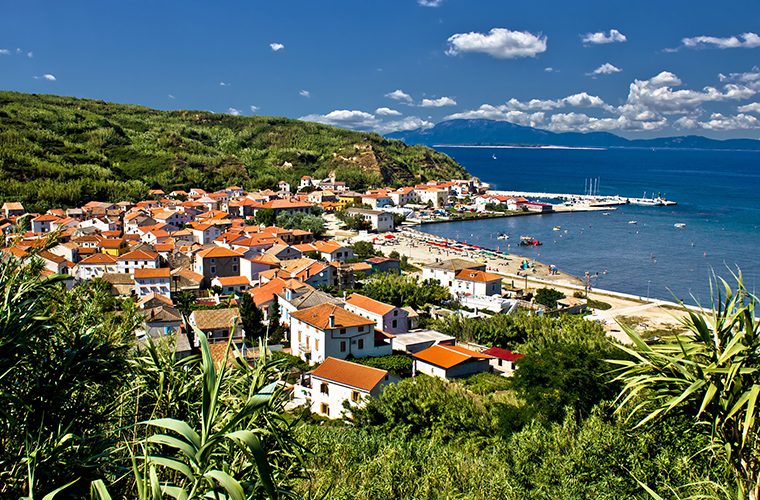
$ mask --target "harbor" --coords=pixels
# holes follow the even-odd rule
[[[659,196],[655,196],[650,198],[644,197],[629,197],[617,195],[582,194],[539,192],[490,190],[486,193],[497,196],[508,196],[542,200],[561,200],[570,205],[576,204],[585,205],[592,207],[611,207],[625,205],[656,206],[675,206],[678,202]]]

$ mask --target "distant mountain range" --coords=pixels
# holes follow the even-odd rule
[[[606,132],[591,132],[587,133],[569,132],[558,133],[502,121],[479,119],[458,119],[440,122],[432,128],[390,133],[385,137],[402,140],[408,144],[435,145],[504,145],[537,146],[589,147],[604,148],[618,147],[641,148],[682,148],[705,149],[760,150],[760,140],[744,139],[717,140],[695,135],[648,139],[631,140]]]

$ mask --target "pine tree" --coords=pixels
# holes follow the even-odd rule
[[[257,307],[249,293],[245,293],[240,297],[238,307],[241,320],[247,341],[254,341],[259,338],[264,336],[265,332],[263,321],[263,312]]]
[[[284,329],[282,325],[279,307],[279,298],[275,293],[272,304],[269,309],[270,310],[269,329],[269,335],[270,343],[276,343],[281,341],[284,336]]]

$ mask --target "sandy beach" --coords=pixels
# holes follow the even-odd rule
[[[371,242],[386,255],[394,251],[402,256],[406,256],[411,264],[419,266],[451,258],[462,258],[485,263],[489,272],[504,275],[504,285],[532,290],[544,287],[556,288],[569,296],[585,289],[583,279],[558,270],[551,270],[550,266],[534,259],[513,255],[493,257],[486,257],[477,251],[467,250],[460,252],[429,245],[426,241],[444,240],[414,228],[406,227],[394,233],[369,233],[363,234],[337,229],[335,223],[330,223],[327,229],[336,239],[351,242],[362,240]],[[632,327],[639,333],[651,335],[661,335],[683,330],[679,320],[685,312],[677,303],[640,297],[613,291],[592,288],[588,295],[589,299],[603,302],[612,306],[605,310],[595,310],[586,318],[600,322],[610,335],[623,342],[630,342],[620,324]],[[520,268],[525,261],[530,265],[527,271]]]

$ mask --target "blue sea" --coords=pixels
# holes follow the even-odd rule
[[[593,275],[591,286],[670,300],[677,298],[689,303],[710,304],[710,280],[712,273],[730,280],[739,269],[749,290],[758,290],[760,281],[760,152],[692,150],[613,149],[608,150],[473,148],[441,148],[481,180],[492,184],[494,189],[583,194],[586,178],[599,178],[599,194],[635,197],[660,193],[679,204],[671,207],[622,206],[607,212],[567,213],[428,225],[422,228],[428,232],[492,248],[509,246],[510,253],[537,259],[579,277],[588,272]],[[544,243],[539,248],[517,247],[520,235],[531,235]],[[510,241],[496,240],[500,232],[510,234]],[[675,223],[687,224],[683,229],[674,228]]]

